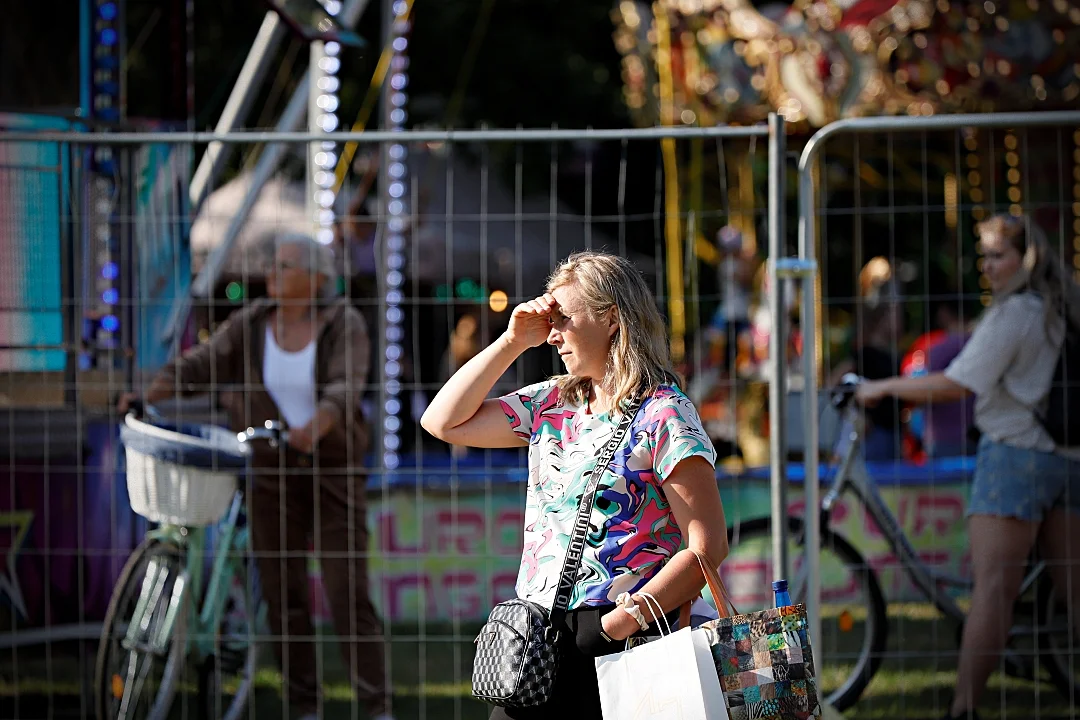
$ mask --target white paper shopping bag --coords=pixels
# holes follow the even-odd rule
[[[726,720],[728,714],[705,633],[684,629],[620,653],[595,659],[604,720]]]
[[[707,716],[712,720],[725,720],[729,718],[725,699],[713,656],[708,635],[704,630],[693,630],[691,634],[697,663],[698,675],[701,685],[703,698]]]

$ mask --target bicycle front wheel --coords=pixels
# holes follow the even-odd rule
[[[822,637],[813,639],[817,658],[827,658],[828,668],[816,662],[817,680],[823,699],[841,712],[855,704],[880,666],[887,641],[886,604],[875,574],[858,551],[843,538],[822,526],[820,555]],[[741,612],[772,607],[771,581],[780,574],[774,571],[771,545],[772,527],[771,518],[757,518],[732,527],[729,531],[730,554],[725,563],[728,586],[736,606]],[[802,561],[805,536],[803,521],[798,518],[788,518],[788,550],[793,577],[788,579],[793,602],[802,603],[806,600],[806,573]]]
[[[175,544],[155,539],[146,539],[131,555],[120,575],[109,604],[102,631],[95,670],[95,683],[97,714],[99,720],[132,719],[161,720],[167,716],[183,669],[186,652],[185,630],[189,609],[184,553]]]
[[[246,541],[240,540],[234,546],[233,551],[238,555],[233,561],[231,574],[227,579],[223,606],[218,618],[215,638],[211,639],[212,651],[203,661],[200,670],[200,695],[204,717],[226,720],[239,720],[254,693],[255,677],[258,667],[258,647],[256,640],[265,617],[262,593],[254,559],[248,555]]]

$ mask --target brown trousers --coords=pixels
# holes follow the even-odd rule
[[[313,470],[304,458],[288,458],[288,469],[261,471],[253,478],[250,499],[252,540],[273,635],[280,640],[273,644],[286,681],[286,702],[302,714],[317,711],[319,690],[310,596],[308,565],[310,559],[309,542],[313,541],[335,630],[355,694],[373,717],[389,710],[381,621],[369,597],[367,566],[368,537],[364,478],[338,470]]]

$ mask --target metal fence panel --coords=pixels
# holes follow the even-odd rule
[[[898,374],[920,375],[942,370],[963,344],[963,337],[992,298],[974,225],[993,216],[1023,217],[1046,234],[1070,275],[1080,270],[1080,112],[1051,112],[909,118],[858,118],[823,127],[804,147],[799,165],[799,252],[821,268],[820,284],[807,284],[802,292],[803,320],[818,335],[817,352],[802,356],[804,391],[810,395],[836,381],[844,366],[870,378]],[[941,584],[942,575],[970,579],[972,555],[982,551],[977,542],[969,548],[964,518],[976,445],[964,432],[972,426],[971,406],[922,407],[886,403],[873,414],[879,430],[867,456],[903,458],[905,467],[882,473],[871,468],[870,476],[913,472],[921,463],[922,490],[891,506],[892,517],[884,517],[871,506],[886,493],[871,492],[866,503],[856,495],[828,496],[832,511],[829,524],[817,529],[814,514],[809,515],[811,536],[828,530],[862,540],[858,548],[881,582],[890,605],[890,640],[883,669],[862,699],[860,713],[904,713],[907,706],[920,706],[918,694],[943,693],[935,705],[948,703],[967,589],[963,584]],[[981,708],[999,703],[1002,715],[1071,716],[1076,711],[1069,694],[1052,691],[1061,675],[1071,679],[1075,645],[1066,627],[1038,637],[1014,627],[1011,653],[998,669],[1024,680],[993,680]],[[815,637],[842,636],[848,617],[828,611],[832,581],[811,550],[808,554]],[[818,448],[833,447],[834,438],[818,438],[819,407],[804,403],[803,427],[807,459],[806,507],[818,507]],[[1032,659],[1048,652],[1066,671],[1055,676]],[[1029,595],[1016,608],[1035,627],[1030,611],[1039,601]],[[950,672],[942,682],[924,683],[920,679],[942,667]],[[836,662],[825,649],[825,664],[834,671]],[[1039,608],[1044,622],[1053,609]],[[896,692],[896,681],[913,689]]]
[[[684,309],[671,330],[691,393],[726,464],[719,472],[731,521],[769,514],[768,478],[742,480],[733,466],[767,464],[766,385],[768,375],[767,298],[762,287],[766,224],[767,127],[673,130],[342,133],[334,141],[359,143],[351,175],[331,204],[340,289],[364,315],[373,341],[364,405],[377,435],[367,460],[367,564],[373,601],[387,624],[388,670],[397,691],[400,717],[485,717],[467,693],[474,629],[493,603],[512,595],[520,557],[526,459],[523,452],[467,451],[432,441],[417,425],[422,409],[450,371],[500,333],[514,304],[538,294],[554,263],[576,249],[602,248],[634,258],[670,318],[677,301]],[[326,142],[325,136],[300,133],[189,134],[185,133],[9,133],[0,137],[0,148],[31,141],[111,164],[116,194],[95,198],[93,166],[79,163],[57,177],[90,200],[72,220],[73,247],[62,246],[81,281],[65,291],[66,333],[60,342],[74,369],[66,381],[49,379],[72,400],[51,414],[19,405],[9,409],[0,445],[8,461],[7,488],[13,525],[7,573],[25,602],[3,614],[3,639],[18,688],[30,688],[42,677],[52,693],[66,676],[90,691],[93,658],[70,650],[71,638],[93,644],[123,564],[149,527],[131,512],[114,400],[122,390],[143,390],[170,351],[199,346],[233,312],[264,293],[265,241],[284,230],[310,230],[311,214],[298,164],[310,142]],[[250,175],[242,170],[211,191],[193,218],[186,199],[193,160],[209,141],[238,144],[242,169],[269,143],[284,145],[285,165],[250,203],[244,200]],[[325,540],[317,532],[307,549],[318,634],[317,677],[330,686],[326,716],[357,714],[334,644],[319,562]],[[742,605],[771,602],[769,570],[761,547],[724,571]],[[506,392],[543,378],[559,366],[551,349],[540,348],[520,360],[496,388]],[[372,184],[382,151],[397,145],[408,182],[402,198]],[[222,423],[226,417],[213,403],[187,400],[163,406],[179,421]],[[247,710],[275,712],[282,686],[270,654],[258,686],[270,692]],[[187,284],[188,262],[197,275],[189,327],[174,325]],[[198,700],[186,675],[176,702],[185,713],[195,713]],[[8,372],[9,384],[46,383],[39,371]],[[664,163],[678,172],[677,198],[664,194]],[[207,388],[217,397],[247,389],[212,379]],[[50,213],[38,208],[27,226],[44,222]],[[32,463],[22,452],[31,446],[45,460]],[[81,704],[84,715],[93,711],[89,693]],[[31,712],[27,698],[15,714]]]

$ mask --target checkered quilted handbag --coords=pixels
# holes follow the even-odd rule
[[[580,565],[591,513],[600,479],[606,473],[642,402],[641,397],[629,405],[613,435],[598,452],[596,465],[591,473],[581,500],[551,613],[538,604],[519,599],[503,602],[495,606],[474,642],[477,646],[472,675],[472,691],[475,698],[500,706],[511,707],[530,707],[543,704],[550,699],[558,665],[558,628],[562,626]]]
[[[695,629],[706,633],[731,720],[804,720],[821,715],[805,605],[800,604],[739,615],[731,606],[730,598],[713,564],[698,553],[698,558],[720,615],[719,619],[706,622]]]

